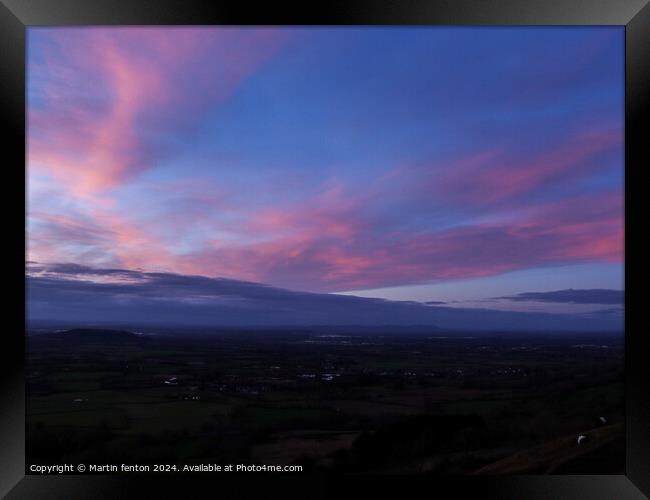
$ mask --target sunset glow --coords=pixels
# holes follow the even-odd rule
[[[28,260],[40,263],[59,263],[237,279],[308,292],[341,292],[406,300],[445,299],[444,286],[453,294],[465,280],[474,280],[474,293],[459,293],[458,300],[567,288],[623,288],[623,32],[620,28],[30,28],[28,40]],[[540,269],[563,269],[539,281]]]

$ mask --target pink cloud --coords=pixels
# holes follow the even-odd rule
[[[365,195],[357,199],[341,187],[334,189],[328,184],[317,196],[270,210],[229,206],[229,199],[213,207],[220,212],[231,210],[237,219],[228,225],[220,219],[210,220],[208,210],[201,210],[199,222],[193,213],[179,211],[166,218],[143,220],[118,211],[99,207],[85,211],[83,219],[38,213],[32,214],[51,230],[40,229],[37,245],[30,253],[30,259],[38,261],[60,261],[83,255],[85,261],[96,258],[96,264],[111,264],[125,267],[251,280],[299,289],[334,291],[435,282],[452,279],[483,277],[533,266],[594,262],[623,262],[623,198],[618,192],[589,195],[563,201],[525,207],[512,213],[501,222],[497,216],[492,222],[468,222],[460,226],[438,229],[403,230],[399,226],[389,231],[383,220],[369,215]],[[191,228],[198,223],[207,228],[202,248],[178,253],[175,240],[184,238],[184,228]],[[235,234],[232,240],[210,236],[225,229]],[[65,246],[66,239],[75,241],[78,248]],[[176,228],[168,236],[164,234],[169,228]]]
[[[594,159],[600,159],[603,154],[620,150],[624,136],[620,130],[596,128],[591,130],[584,130],[566,138],[559,144],[550,145],[545,151],[525,157],[513,155],[503,148],[495,148],[472,154],[451,163],[428,184],[441,197],[468,203],[493,204],[529,194],[542,187],[547,183],[561,179],[565,182],[581,178],[594,172],[594,166],[588,162]]]
[[[433,282],[450,279],[481,277],[539,265],[554,265],[584,262],[623,262],[623,244],[622,197],[613,192],[557,203],[551,203],[522,211],[512,220],[502,223],[473,223],[448,229],[414,232],[386,232],[381,225],[373,226],[371,219],[365,219],[354,209],[339,211],[332,209],[321,219],[314,218],[315,209],[311,207],[294,207],[289,212],[252,214],[251,218],[268,230],[269,239],[237,245],[217,244],[189,256],[195,271],[210,275],[235,276],[297,288],[333,291]],[[339,232],[339,223],[347,229]]]
[[[43,169],[68,188],[71,196],[88,197],[126,181],[143,170],[155,167],[158,160],[169,154],[169,147],[157,138],[173,131],[178,134],[180,125],[190,132],[197,125],[204,111],[230,96],[242,81],[275,52],[287,36],[274,30],[254,30],[244,35],[228,30],[126,28],[112,29],[94,28],[50,33],[44,66],[32,69],[39,79],[39,88],[45,101],[43,105],[29,107],[28,169]],[[202,68],[201,59],[208,51],[213,54],[214,67]]]
[[[164,224],[150,224],[118,203],[111,189],[119,188],[145,170],[155,168],[159,161],[173,155],[173,147],[165,142],[167,134],[193,134],[208,109],[226,100],[247,77],[274,54],[287,39],[287,34],[271,29],[242,31],[196,28],[91,28],[87,29],[35,31],[47,39],[42,64],[30,67],[30,77],[40,92],[40,101],[29,106],[27,168],[30,185],[51,183],[47,193],[40,195],[30,188],[29,216],[38,224],[30,231],[29,254],[31,259],[41,261],[64,261],[80,259],[85,262],[157,269],[181,268],[170,241],[160,235],[161,226],[169,227],[176,220],[179,226],[187,222],[187,213],[167,218]],[[195,203],[215,205],[215,195],[184,187]],[[52,196],[57,200],[69,200],[68,207],[52,209]],[[214,65],[206,68],[203,62],[208,52]],[[206,182],[194,180],[204,187]]]

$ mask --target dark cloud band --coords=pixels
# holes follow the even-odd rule
[[[111,268],[103,269],[71,264],[32,264],[28,268],[28,315],[30,320],[51,320],[73,322],[145,324],[163,326],[185,325],[206,327],[233,326],[275,327],[282,326],[427,326],[431,328],[482,330],[582,330],[622,330],[622,315],[615,314],[593,319],[583,315],[532,313],[436,306],[408,301],[393,301],[344,295],[293,291],[257,283],[218,278]]]
[[[557,303],[588,304],[605,304],[609,305],[616,304],[623,304],[624,300],[624,290],[596,289],[585,289],[581,290],[571,289],[546,292],[528,292],[510,296],[497,297],[500,299],[519,302],[526,302],[531,301]]]

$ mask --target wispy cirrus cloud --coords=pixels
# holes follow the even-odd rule
[[[38,62],[30,63],[32,103],[29,108],[28,168],[34,171],[43,170],[64,185],[70,194],[83,198],[116,186],[143,171],[152,168],[181,148],[196,130],[206,112],[233,93],[239,84],[276,51],[287,38],[288,33],[270,29],[240,30],[213,30],[200,28],[80,28],[72,30],[31,29],[30,43],[40,49]],[[211,64],[205,65],[205,57],[210,57]]]
[[[228,276],[244,275],[251,279],[302,289],[336,291],[487,276],[537,265],[546,265],[596,261],[621,262],[623,251],[622,197],[617,193],[605,193],[597,197],[571,200],[529,208],[503,222],[465,224],[455,227],[411,233],[397,228],[390,232],[385,231],[385,219],[375,218],[351,203],[349,210],[333,209],[320,219],[311,216],[313,208],[294,206],[284,215],[292,222],[285,226],[286,219],[276,214],[270,224],[273,237],[268,240],[232,246],[219,244],[190,256],[190,260],[200,269],[216,269]],[[278,230],[278,223],[287,230]]]
[[[623,132],[620,126],[601,125],[569,131],[540,151],[521,151],[517,144],[500,144],[487,149],[468,153],[462,156],[434,161],[429,164],[400,167],[396,173],[410,183],[410,189],[414,195],[423,197],[434,193],[438,197],[452,203],[484,208],[489,207],[522,206],[525,201],[557,188],[558,182],[574,184],[604,171],[622,167]]]
[[[143,225],[106,213],[90,211],[91,219],[37,214],[41,237],[32,253],[49,256],[48,261],[60,261],[76,254],[87,262],[91,250],[101,259],[90,262],[137,268],[168,270],[265,282],[302,290],[337,291],[422,283],[433,283],[451,279],[483,277],[534,266],[592,262],[622,263],[624,248],[621,193],[613,192],[550,203],[509,211],[503,220],[469,222],[457,226],[414,230],[392,223],[393,214],[377,212],[377,204],[365,205],[369,199],[355,200],[354,193],[342,192],[340,204],[332,200],[333,194],[272,209],[223,206],[217,209],[220,215],[229,212],[229,221],[201,216],[201,223],[192,212],[175,212],[164,218]],[[199,224],[222,235],[202,240],[201,249],[175,253],[175,239]],[[166,233],[166,229],[171,222],[180,229]],[[54,254],[51,248],[64,250]]]

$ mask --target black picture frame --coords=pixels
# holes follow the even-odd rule
[[[454,498],[466,496],[473,498],[563,499],[567,498],[620,499],[646,498],[650,493],[650,392],[645,381],[650,380],[649,344],[644,326],[644,291],[640,282],[646,268],[642,231],[643,213],[648,213],[641,180],[642,171],[650,166],[648,147],[650,79],[650,7],[647,0],[402,0],[303,2],[283,11],[276,2],[169,0],[0,0],[0,91],[3,121],[7,126],[3,142],[5,186],[3,199],[8,201],[5,223],[13,237],[8,252],[5,294],[15,301],[5,312],[10,319],[1,337],[0,494],[11,499],[38,498],[58,499],[119,498],[144,495],[148,498],[198,497],[201,490],[212,498],[227,479],[208,475],[104,476],[80,475],[52,476],[25,475],[25,380],[24,376],[25,306],[25,212],[24,170],[25,160],[25,67],[26,27],[33,26],[66,25],[326,25],[616,25],[625,27],[626,67],[625,141],[626,241],[625,249],[626,321],[626,475],[616,476],[497,476],[408,478],[408,485],[426,486],[424,490],[437,495],[441,489],[453,492]],[[255,473],[255,483],[271,481],[277,485],[294,484],[296,476],[277,478]],[[228,477],[228,483],[235,481],[240,488],[251,484],[250,475]],[[391,490],[379,477],[369,487]],[[326,492],[332,483],[316,477],[325,487],[310,490]],[[404,488],[394,484],[396,494],[404,494]]]

